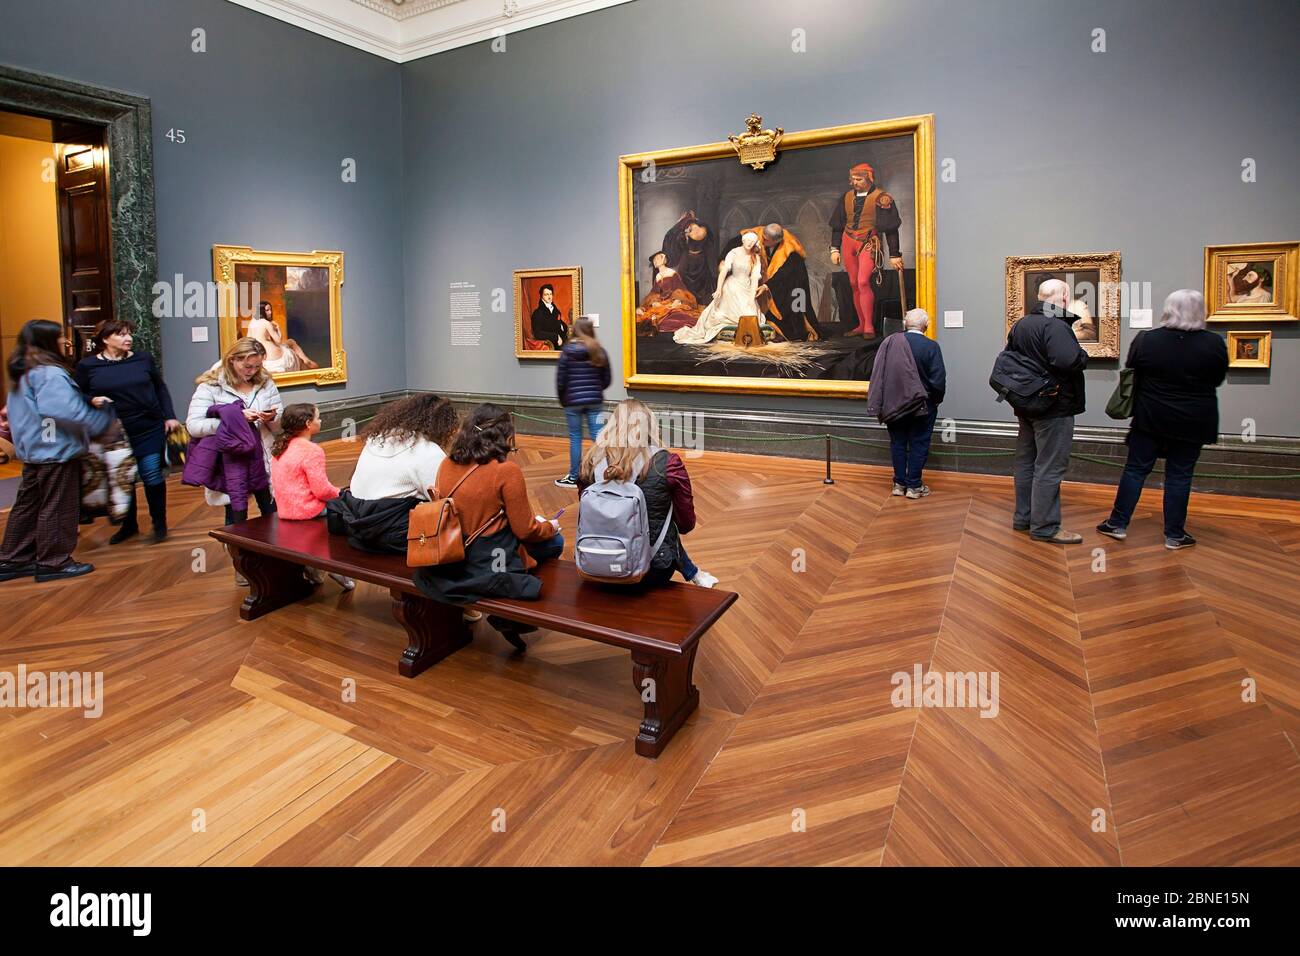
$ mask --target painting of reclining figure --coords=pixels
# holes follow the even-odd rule
[[[620,157],[623,230],[625,380],[630,387],[742,392],[863,395],[881,337],[900,328],[903,312],[917,306],[934,311],[931,117],[924,116],[784,135],[775,160],[758,170],[742,164],[729,143]]]

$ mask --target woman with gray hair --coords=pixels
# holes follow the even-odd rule
[[[1163,507],[1165,547],[1174,551],[1197,543],[1184,529],[1193,471],[1203,445],[1216,443],[1218,435],[1218,411],[1216,389],[1225,380],[1229,358],[1223,337],[1206,329],[1206,304],[1202,294],[1189,288],[1172,292],[1164,302],[1160,329],[1141,333],[1131,343],[1126,365],[1135,370],[1134,415],[1127,439],[1128,455],[1110,517],[1096,527],[1100,533],[1122,541],[1146,480],[1158,457],[1166,460]]]

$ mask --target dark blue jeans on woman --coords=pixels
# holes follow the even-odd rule
[[[570,446],[569,476],[576,478],[579,472],[582,450],[582,424],[585,417],[590,438],[594,441],[600,433],[601,425],[599,421],[600,405],[590,405],[588,406],[566,406],[564,410],[567,422]]]
[[[1128,455],[1108,524],[1118,528],[1127,528],[1140,497],[1147,477],[1160,457],[1166,458],[1163,503],[1165,538],[1181,538],[1185,533],[1185,523],[1193,472],[1202,447],[1199,443],[1163,439],[1132,428],[1127,439]]]

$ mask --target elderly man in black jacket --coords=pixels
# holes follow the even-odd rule
[[[1083,371],[1088,360],[1071,327],[1077,318],[1066,310],[1070,289],[1061,279],[1048,279],[1038,287],[1038,304],[1013,326],[1008,336],[1007,349],[1030,357],[1054,379],[1060,391],[1045,411],[1031,420],[1018,413],[1019,425],[1014,473],[1016,505],[1012,528],[1029,533],[1034,540],[1065,544],[1082,542],[1082,535],[1060,529],[1060,485],[1068,467],[1075,417],[1086,409]]]

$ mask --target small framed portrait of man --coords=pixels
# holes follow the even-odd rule
[[[1238,331],[1234,330],[1227,333],[1227,341],[1229,356],[1229,366],[1236,368],[1269,368],[1271,364],[1271,331],[1265,330]]]
[[[1210,246],[1205,248],[1205,290],[1210,322],[1266,321],[1296,321],[1299,315],[1297,289],[1300,242]]]
[[[519,270],[514,271],[515,323],[515,352],[519,359],[555,359],[572,332],[573,323],[582,312],[581,268],[575,266]]]
[[[1090,254],[1066,254],[1014,257],[1006,258],[1006,332],[1037,304],[1039,287],[1049,280],[1060,280],[1069,287],[1069,299],[1066,308],[1070,315],[1071,328],[1080,344],[1091,358],[1119,358],[1119,344],[1121,259],[1119,252]]]

